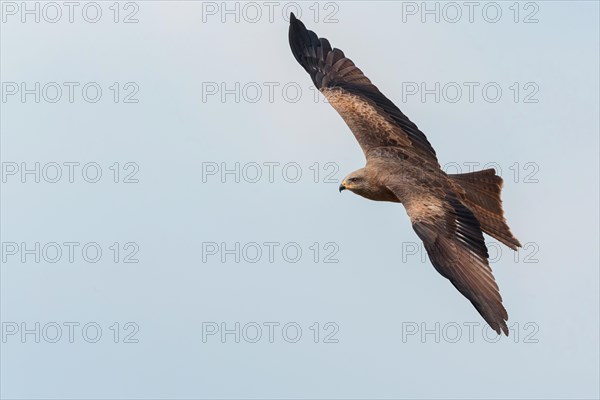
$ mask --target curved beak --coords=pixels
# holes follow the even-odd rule
[[[339,187],[339,191],[340,193],[344,190],[346,190],[346,186],[345,186],[344,182],[342,182]]]

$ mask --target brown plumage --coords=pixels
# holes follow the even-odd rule
[[[366,166],[348,175],[340,186],[340,191],[347,189],[371,200],[397,202],[403,204],[417,234],[423,242],[432,263],[438,272],[449,280],[471,302],[486,321],[498,333],[503,332],[508,335],[506,322],[508,316],[488,262],[488,253],[482,232],[487,233],[513,249],[520,247],[518,240],[513,236],[504,218],[500,197],[503,180],[491,169],[472,173],[448,175],[441,169],[433,148],[423,133],[388,99],[371,82],[340,49],[332,48],[327,40],[306,29],[303,23],[290,14],[289,40],[294,57],[309,74],[313,82],[348,125],[366,156]]]

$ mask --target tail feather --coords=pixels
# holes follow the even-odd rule
[[[461,196],[463,203],[473,212],[480,223],[482,230],[514,250],[522,246],[511,232],[504,217],[501,198],[501,191],[503,184],[502,178],[497,176],[494,169],[486,169],[486,170],[469,173],[448,175],[457,188],[457,191]]]

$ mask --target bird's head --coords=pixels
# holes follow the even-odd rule
[[[364,168],[358,170],[351,173],[343,179],[339,187],[339,191],[348,190],[360,194],[365,191],[369,189],[369,183],[366,176]]]

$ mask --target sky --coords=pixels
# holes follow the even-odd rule
[[[599,398],[599,5],[594,1],[480,2],[195,2],[191,1],[77,2],[2,2],[0,31],[0,157],[1,161],[0,396],[7,399],[68,398],[357,398]],[[344,122],[317,91],[288,48],[288,12],[343,51],[428,136],[446,173],[462,173],[493,167],[504,178],[503,205],[509,225],[524,247],[516,253],[487,236],[491,265],[509,314],[510,337],[499,337],[488,328],[471,304],[433,269],[401,205],[369,201],[337,187],[345,175],[364,166],[364,156]]]

